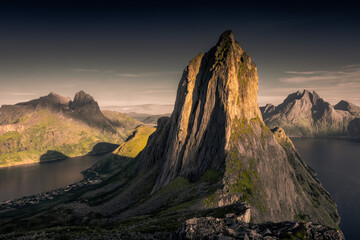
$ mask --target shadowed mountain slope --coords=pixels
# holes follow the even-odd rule
[[[79,91],[72,102],[69,98],[64,97],[52,92],[48,95],[37,99],[26,102],[13,105],[5,105],[0,108],[0,166],[16,165],[26,163],[37,162],[41,156],[49,150],[58,151],[70,157],[87,154],[99,142],[122,143],[136,126],[140,125],[141,123],[123,114],[109,111],[101,112],[97,102],[89,95],[82,91]],[[44,160],[49,155],[45,155],[41,158]],[[55,158],[53,155],[51,159]]]
[[[329,103],[323,100],[315,91],[312,93],[306,90],[302,92],[291,93],[284,101],[284,102],[276,106],[269,104],[260,108],[266,125],[271,128],[281,126],[289,136],[301,137],[302,136],[344,136],[359,137],[359,131],[360,125],[358,125],[360,114],[360,108],[354,104],[344,101],[340,101],[337,105],[333,106]]]

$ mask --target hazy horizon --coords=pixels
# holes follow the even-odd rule
[[[174,101],[154,102],[151,101],[147,102],[142,102],[134,101],[136,102],[124,101],[102,101],[97,98],[96,92],[89,92],[85,90],[85,92],[93,96],[95,101],[97,101],[99,105],[102,110],[112,110],[127,113],[133,111],[132,108],[151,105],[156,106],[165,106],[158,112],[153,113],[158,114],[171,113],[175,103],[176,93],[173,96]],[[337,98],[331,97],[325,98],[321,93],[322,91],[311,89],[298,89],[294,88],[291,92],[284,93],[284,95],[272,97],[266,96],[258,96],[258,103],[259,107],[265,106],[266,104],[270,104],[277,105],[283,102],[288,95],[297,91],[301,92],[305,90],[317,92],[321,98],[335,106],[339,101],[343,100],[348,101],[356,105],[360,106],[360,97]],[[14,96],[19,96],[24,98],[15,99],[11,101],[4,103],[0,102],[0,106],[5,105],[12,105],[18,103],[25,102],[45,96],[49,94],[50,92],[54,92],[64,97],[68,97],[72,100],[77,92],[84,89],[81,89],[74,91],[72,95],[67,95],[60,92],[55,91],[51,91],[43,94],[37,95],[34,93],[24,93],[16,95],[12,94]],[[168,112],[163,110],[165,109],[172,109]],[[176,88],[174,91],[176,92]]]
[[[347,100],[360,106],[360,39],[358,6],[341,5],[330,3],[325,4],[288,3],[239,4],[227,3],[222,5],[197,3],[191,4],[168,4],[160,3],[153,5],[130,4],[124,5],[71,4],[66,3],[30,4],[21,6],[6,4],[0,7],[0,30],[4,33],[1,40],[0,71],[0,104],[11,104],[36,98],[54,91],[61,95],[73,98],[74,94],[81,89],[92,95],[102,107],[114,105],[173,104],[175,100],[177,87],[184,69],[190,60],[200,52],[208,51],[217,41],[221,33],[228,29],[232,29],[236,39],[257,65],[259,77],[259,107],[267,103],[280,104],[288,94],[302,89],[315,90],[322,98],[334,105],[341,100]]]

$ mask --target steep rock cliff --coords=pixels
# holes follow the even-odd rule
[[[273,134],[264,124],[257,102],[258,79],[256,66],[248,55],[233,38],[232,32],[228,31],[223,33],[215,47],[205,54],[200,54],[193,59],[185,69],[179,85],[174,111],[167,123],[154,134],[159,137],[160,141],[152,140],[139,157],[142,169],[149,170],[153,166],[160,171],[151,192],[155,193],[179,177],[187,179],[191,182],[197,182],[207,171],[216,171],[222,175],[220,188],[202,201],[203,207],[210,208],[230,205],[238,201],[245,201],[251,205],[252,220],[256,222],[273,221],[282,221],[302,217],[327,225],[334,226],[339,223],[339,218],[335,204],[328,193],[323,188],[313,172],[301,159],[291,142],[285,135],[277,138],[278,132]],[[309,96],[312,101],[320,101],[317,95]]]

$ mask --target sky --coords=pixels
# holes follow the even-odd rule
[[[232,30],[236,39],[257,65],[259,78],[259,106],[269,103],[280,104],[288,94],[303,89],[314,90],[322,97],[333,104],[344,99],[360,105],[360,6],[343,1],[336,3],[329,1],[308,3],[304,1],[267,2],[255,1],[251,3],[220,1],[187,1],[172,3],[168,1],[152,1],[151,4],[138,1],[127,5],[102,2],[34,1],[26,3],[19,1],[3,1],[0,5],[0,104],[11,104],[40,97],[54,91],[60,95],[73,97],[77,91],[84,90],[90,94],[105,108],[128,105],[149,104],[172,105],[175,101],[177,86],[183,70],[191,59],[200,52],[205,52],[215,45],[221,33],[228,29]]]

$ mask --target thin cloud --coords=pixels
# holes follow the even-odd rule
[[[3,92],[0,94],[4,95],[19,96],[31,96],[38,95],[37,93],[31,92]]]
[[[307,83],[326,82],[334,84],[339,83],[360,82],[360,64],[355,64],[341,67],[335,71],[309,71],[305,72],[291,71],[286,71],[285,73],[291,75],[289,76],[278,79],[283,83]]]
[[[341,67],[344,68],[346,69],[347,68],[360,68],[360,64],[351,64],[353,65],[348,65]]]
[[[77,72],[100,72],[96,69],[86,69],[80,68],[78,69],[72,69],[72,71]]]
[[[122,77],[132,78],[149,77],[165,75],[179,74],[182,72],[176,71],[160,71],[158,72],[154,72],[136,73],[123,73],[117,74],[117,76]]]
[[[285,73],[292,74],[308,75],[311,75],[316,73],[318,72],[312,71],[306,72],[292,71],[285,71]]]
[[[148,93],[176,93],[177,90],[175,89],[149,89],[151,90],[146,90],[143,92]]]
[[[129,74],[117,74],[117,76],[122,77],[135,78],[141,76],[140,74],[133,74],[127,73]]]

